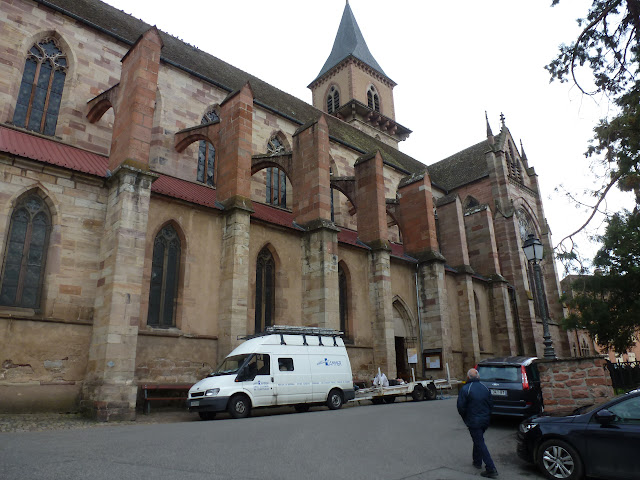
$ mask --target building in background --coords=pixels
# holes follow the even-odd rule
[[[97,0],[15,0],[1,3],[0,26],[0,276],[0,408],[7,411],[80,408],[103,420],[133,417],[139,382],[188,383],[203,377],[246,336],[274,324],[318,326],[343,330],[356,379],[371,379],[379,367],[390,377],[416,375],[436,378],[444,376],[446,366],[458,377],[484,357],[521,354],[542,356],[542,325],[522,244],[529,233],[542,240],[550,258],[552,244],[533,167],[501,118],[500,132],[494,135],[488,121],[479,143],[441,161],[410,158],[397,148],[412,132],[396,120],[393,96],[394,83],[370,52],[348,3],[345,8],[331,53],[310,86],[313,104],[308,104],[220,60]],[[563,315],[554,261],[544,261],[544,291],[557,355],[570,355],[569,340],[558,324]]]

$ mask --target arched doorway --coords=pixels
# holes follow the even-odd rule
[[[417,352],[417,341],[415,323],[412,318],[407,307],[400,298],[396,298],[393,303],[394,329],[396,360],[396,366],[397,376],[408,382],[411,378],[411,368],[415,368],[415,364],[410,364],[408,354],[411,350]]]

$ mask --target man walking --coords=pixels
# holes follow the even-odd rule
[[[473,465],[480,470],[484,461],[486,469],[480,476],[491,478],[498,478],[498,473],[484,440],[484,432],[488,428],[490,421],[490,417],[493,403],[489,389],[479,381],[479,374],[477,370],[473,368],[467,372],[467,382],[461,389],[458,396],[457,407],[459,413],[469,430],[473,443]]]

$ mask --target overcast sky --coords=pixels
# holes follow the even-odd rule
[[[371,53],[388,76],[397,83],[394,92],[396,120],[414,132],[400,146],[400,150],[429,165],[486,139],[485,110],[494,133],[500,130],[499,114],[504,113],[507,126],[516,140],[522,140],[529,162],[539,176],[546,216],[556,243],[583,223],[587,217],[585,209],[577,209],[554,189],[562,183],[572,192],[579,193],[595,185],[584,153],[597,120],[606,115],[609,106],[606,100],[582,96],[578,89],[569,84],[551,83],[544,67],[555,57],[559,44],[572,42],[580,31],[575,19],[585,17],[592,0],[565,0],[551,9],[551,0],[520,1],[508,0],[460,0],[453,2],[426,0],[350,0],[350,5]],[[324,0],[317,2],[298,0],[181,0],[106,0],[111,4],[309,103],[312,94],[306,87],[317,75],[330,53],[346,0]],[[592,258],[596,248],[584,238],[579,243],[582,253]],[[619,193],[609,207],[616,210],[627,201]]]

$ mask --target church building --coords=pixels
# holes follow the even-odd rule
[[[548,310],[551,333],[557,356],[570,356],[568,337],[559,324],[563,315],[550,235],[534,168],[501,117],[500,131],[477,132],[480,142],[444,159],[413,158],[400,151],[399,144],[413,133],[396,119],[393,92],[396,85],[373,56],[347,1],[329,58],[317,57],[319,73],[310,83],[310,105],[223,61],[98,0],[11,0],[0,3],[0,411],[81,410],[101,420],[134,419],[141,383],[193,383],[207,375],[245,336],[264,331],[270,325],[312,326],[342,330],[356,380],[370,381],[379,368],[390,378],[426,378],[463,377],[466,370],[485,358],[512,355],[543,355],[542,311]],[[545,245],[542,292],[537,292],[521,245],[531,233]],[[329,51],[329,44],[308,51]]]

